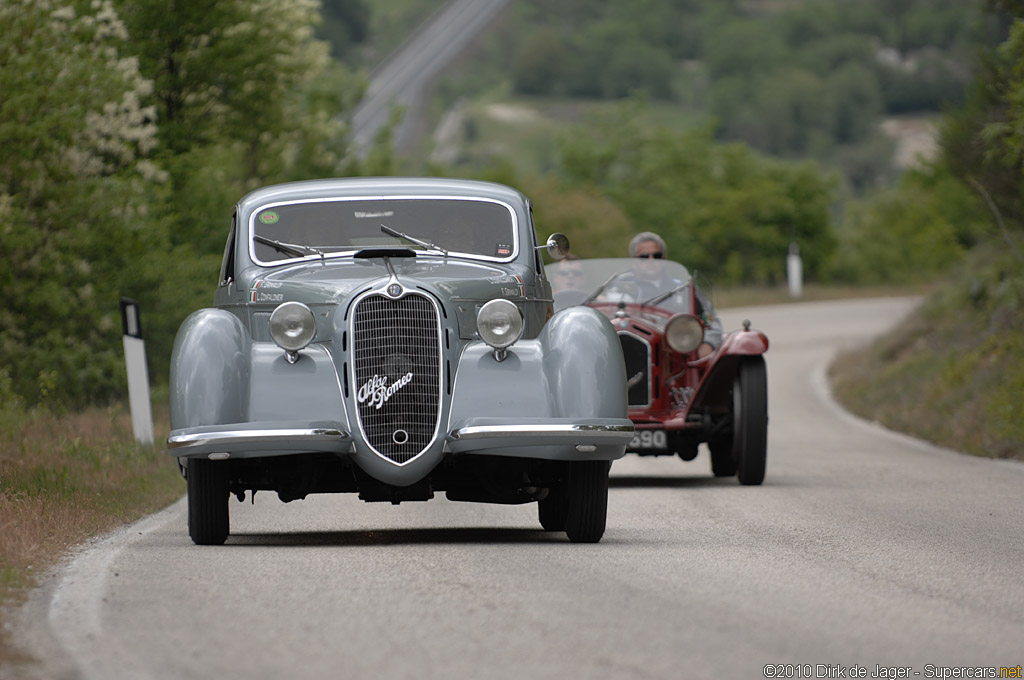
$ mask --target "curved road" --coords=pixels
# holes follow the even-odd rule
[[[907,677],[943,677],[951,667],[1014,667],[1024,662],[1024,464],[977,459],[923,444],[851,418],[828,398],[823,373],[832,354],[897,322],[914,304],[910,298],[785,305],[723,312],[728,329],[748,317],[771,337],[769,463],[765,485],[751,488],[711,477],[705,452],[695,462],[629,457],[614,464],[607,534],[599,545],[575,545],[539,530],[534,506],[503,507],[435,501],[397,506],[363,503],[351,496],[318,496],[286,506],[266,492],[253,505],[232,503],[233,535],[224,547],[195,548],[187,539],[183,502],[83,549],[37,591],[18,630],[38,655],[51,660],[42,676],[90,680],[230,677],[258,678],[762,678],[766,664],[801,664],[769,671],[780,677],[848,677],[856,664],[870,677],[878,669],[911,668]]]

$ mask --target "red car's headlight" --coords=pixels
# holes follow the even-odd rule
[[[675,351],[683,354],[691,352],[697,348],[703,340],[704,330],[702,323],[697,317],[687,314],[680,314],[670,319],[665,329],[665,339],[670,348]]]

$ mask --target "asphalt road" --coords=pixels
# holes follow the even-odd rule
[[[182,502],[80,551],[39,589],[24,610],[19,635],[48,661],[44,677],[90,680],[189,678],[553,678],[763,678],[767,664],[770,677],[855,677],[859,666],[868,677],[947,677],[952,667],[1015,667],[1024,662],[1024,464],[979,459],[935,448],[849,417],[829,400],[824,369],[836,349],[858,343],[903,317],[912,299],[793,304],[725,312],[726,328],[736,328],[746,316],[769,335],[770,430],[767,479],[761,488],[711,478],[706,452],[695,460],[626,458],[613,464],[608,530],[600,545],[576,545],[539,530],[534,506],[491,506],[435,500],[396,506],[363,503],[351,496],[319,496],[286,505],[264,492],[253,505],[232,502],[232,535],[224,547],[195,547],[188,541]]]

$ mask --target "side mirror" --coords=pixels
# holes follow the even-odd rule
[[[550,257],[555,260],[562,260],[569,254],[570,246],[569,240],[563,233],[553,233],[548,239],[545,245],[540,247],[546,249]]]

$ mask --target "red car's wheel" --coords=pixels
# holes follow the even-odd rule
[[[762,356],[744,357],[740,363],[733,390],[733,452],[738,480],[742,485],[760,485],[765,477],[766,459],[768,410],[767,412],[767,378],[764,360]]]
[[[575,543],[595,543],[601,540],[606,527],[607,506],[610,464],[606,461],[579,461],[568,464],[565,486],[565,530],[569,540]]]
[[[227,462],[189,458],[187,468],[187,493],[189,534],[195,545],[220,545],[224,543],[229,533],[228,484],[228,466]]]

